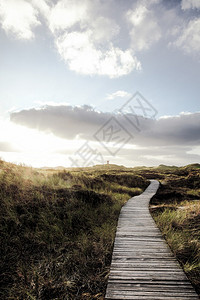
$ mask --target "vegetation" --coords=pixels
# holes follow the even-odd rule
[[[142,192],[148,186],[148,181],[130,169],[114,167],[115,166],[65,170],[60,171],[50,170],[37,170],[0,161],[0,250],[1,254],[0,263],[2,272],[0,278],[0,299],[102,299],[105,291],[117,221],[121,207],[129,198]]]
[[[1,267],[0,284],[0,299],[103,299],[105,292],[111,258],[116,226],[120,210],[123,205],[130,197],[140,194],[149,184],[149,179],[158,179],[161,184],[160,188],[150,204],[150,210],[156,222],[187,275],[200,295],[200,165],[196,164],[178,168],[174,166],[170,167],[162,165],[156,168],[139,167],[135,168],[127,168],[115,165],[56,170],[52,169],[33,169],[0,161],[0,263]]]
[[[198,294],[200,294],[200,165],[197,164],[179,168],[175,167],[161,167],[157,168],[153,171],[155,178],[158,171],[161,179],[161,186],[158,192],[151,201],[150,209],[155,220],[162,233],[166,239],[170,247],[181,265],[186,274],[195,288]]]

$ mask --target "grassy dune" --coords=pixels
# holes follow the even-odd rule
[[[97,166],[89,168],[82,168],[57,170],[53,169],[33,169],[0,161],[0,264],[1,268],[0,283],[0,299],[102,299],[105,292],[112,252],[113,244],[117,222],[120,210],[123,205],[130,197],[140,194],[149,184],[149,179],[157,179],[162,183],[158,192],[151,202],[150,210],[156,222],[187,275],[200,295],[200,165],[196,164],[181,168],[162,166],[155,168],[137,167],[132,169],[121,166]]]
[[[37,170],[0,161],[0,250],[1,254],[0,263],[1,268],[0,283],[0,299],[102,299],[105,291],[117,221],[121,206],[131,197],[139,194],[148,186],[148,181],[141,176],[136,174],[134,170],[112,166],[58,171],[52,170]]]
[[[177,258],[183,269],[200,296],[200,165],[196,164],[180,168],[157,168],[154,173],[155,177],[158,171],[161,183],[161,186],[158,192],[154,197],[151,202],[150,210],[157,224],[168,243],[174,254]]]

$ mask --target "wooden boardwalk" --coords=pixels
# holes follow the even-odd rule
[[[149,202],[152,197],[157,191],[159,184],[157,180],[152,180],[150,185],[141,195],[131,198],[122,209],[119,217],[112,259],[111,267],[106,294],[105,299],[130,299],[161,300],[165,299],[182,300],[194,300],[199,298],[177,261],[174,257],[151,216],[149,212]]]

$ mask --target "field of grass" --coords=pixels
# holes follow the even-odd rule
[[[156,168],[139,167],[135,168],[128,168],[113,165],[58,170],[52,169],[34,169],[0,161],[0,264],[1,268],[0,281],[0,299],[91,299],[104,299],[105,291],[108,277],[117,222],[120,210],[123,205],[130,197],[140,194],[149,184],[149,179],[158,179],[161,184],[157,194],[152,200],[150,206],[151,213],[176,257],[199,294],[200,294],[200,165],[197,164],[179,168],[162,165]]]
[[[114,166],[79,169],[63,170],[62,171],[33,169],[0,161],[0,264],[1,268],[0,283],[0,299],[102,299],[105,291],[111,258],[113,244],[118,217],[121,207],[130,197],[140,194],[149,184],[148,180],[136,174],[135,170]]]
[[[180,168],[156,168],[154,174],[156,178],[156,172],[159,172],[161,186],[157,193],[151,201],[150,210],[155,221],[164,236],[177,259],[199,295],[200,295],[200,165],[196,164]]]

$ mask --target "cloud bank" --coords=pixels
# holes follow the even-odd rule
[[[199,161],[200,157],[200,112],[194,113],[182,113],[176,116],[167,116],[156,119],[151,119],[140,116],[131,120],[137,122],[139,131],[127,120],[126,115],[115,113],[108,113],[95,111],[91,106],[74,107],[69,105],[47,105],[40,108],[19,111],[11,113],[10,118],[13,124],[23,125],[26,128],[34,129],[42,134],[46,134],[51,137],[51,144],[48,145],[48,137],[46,141],[45,148],[52,148],[54,137],[64,141],[56,146],[56,155],[60,155],[64,165],[68,158],[68,166],[71,165],[70,157],[76,154],[76,152],[86,141],[94,148],[101,152],[105,159],[115,163],[129,166],[140,165],[157,165],[161,163],[175,165],[184,165]],[[114,151],[118,148],[117,139],[112,143],[104,143],[104,138],[110,136],[113,131],[117,131],[118,140],[122,141],[120,151]],[[45,151],[45,155],[49,154]],[[115,127],[116,123],[118,127]],[[106,125],[109,130],[106,129]],[[106,149],[103,145],[106,145]]]
[[[67,139],[74,139],[79,138],[94,141],[94,134],[105,124],[111,119],[113,118],[123,126],[132,136],[132,138],[129,143],[141,146],[187,146],[197,146],[200,142],[200,112],[192,113],[182,113],[177,116],[168,116],[153,120],[142,116],[132,116],[133,120],[137,123],[139,130],[134,127],[133,124],[127,121],[126,114],[107,113],[95,111],[91,106],[74,107],[69,105],[67,106],[48,106],[38,109],[23,110],[18,112],[12,113],[10,117],[12,122],[44,132],[50,132],[57,136]]]

